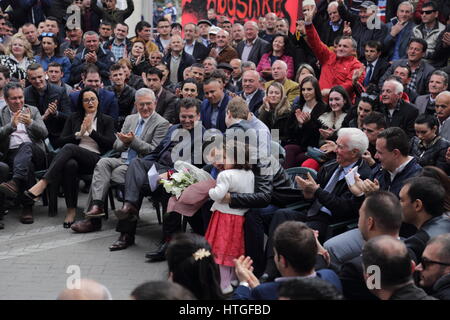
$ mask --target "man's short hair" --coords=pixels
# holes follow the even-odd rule
[[[142,96],[149,96],[154,100],[156,100],[156,97],[154,91],[148,88],[144,88],[146,87],[138,89],[135,93],[135,100]]]
[[[404,91],[404,87],[402,83],[400,82],[402,81],[395,76],[393,75],[384,81],[383,85],[388,82],[390,82],[394,84],[395,92],[395,94],[398,94],[403,92]]]
[[[115,71],[122,70],[122,68],[123,68],[121,64],[117,63],[116,63],[112,65],[111,66],[109,70],[111,72]]]
[[[204,69],[204,68],[203,64],[199,63],[195,63],[191,65],[191,68],[195,68],[193,67],[198,68]]]
[[[421,44],[423,48],[422,51],[422,52],[426,52],[428,47],[428,46],[427,42],[423,39],[419,38],[413,38],[409,40],[407,48],[408,47],[409,49],[410,44],[415,42],[416,43],[417,43]]]
[[[435,216],[439,216],[443,213],[444,209],[444,205],[445,191],[441,183],[437,180],[433,178],[421,176],[417,177],[411,178],[405,181],[404,186],[409,186],[407,193],[411,201],[420,200],[421,201],[426,212],[430,215]]]
[[[100,74],[99,68],[94,64],[90,63],[86,64],[85,65],[83,68],[82,74],[85,78],[87,75],[87,74],[94,73]]]
[[[359,155],[362,155],[368,149],[369,143],[368,139],[365,133],[361,130],[357,128],[341,128],[338,132],[338,137],[342,137],[346,136],[350,138],[348,142],[348,147],[350,150],[357,149],[359,153]]]
[[[358,46],[357,41],[351,36],[341,36],[337,38],[336,38],[335,42],[339,43],[342,40],[351,40],[353,49],[355,49],[356,50]]]
[[[83,37],[83,41],[85,41],[86,37],[89,36],[96,36],[99,40],[99,36],[100,37],[98,33],[94,31],[86,31],[88,32],[84,33]]]
[[[382,288],[390,287],[407,283],[411,280],[412,269],[410,256],[406,247],[403,242],[390,236],[382,235],[373,238],[367,241],[363,248],[362,253],[363,264],[366,271],[369,266],[378,266],[381,272],[380,276],[380,280]]]
[[[227,106],[227,109],[230,113],[233,118],[247,120],[249,112],[249,108],[246,102],[242,97],[236,96],[230,100]]]
[[[19,82],[11,81],[7,83],[3,89],[4,98],[7,99],[9,98],[9,91],[15,89],[22,89],[23,92],[25,90]]]
[[[200,108],[201,104],[199,100],[195,98],[183,98],[180,100],[179,107],[180,109],[183,108],[187,109],[194,108],[196,109],[196,113],[199,114],[200,114]]]
[[[145,21],[141,21],[137,23],[135,27],[135,33],[137,36],[138,32],[140,32],[145,28],[152,28],[151,24],[149,22]]]
[[[391,127],[384,130],[378,135],[378,139],[382,138],[386,140],[386,146],[387,150],[391,152],[395,149],[398,149],[403,156],[408,156],[409,152],[409,139],[407,135],[401,128],[397,127]]]
[[[274,248],[279,256],[283,256],[293,268],[295,270],[300,273],[309,272],[314,268],[318,249],[314,233],[305,223],[297,221],[286,221],[277,227],[274,233],[273,242]]]
[[[441,246],[440,250],[437,254],[439,258],[440,261],[446,263],[450,264],[450,233],[444,233],[446,234],[439,235],[431,239],[427,244],[427,246],[431,245],[432,244],[438,244]]]
[[[405,65],[398,65],[394,70],[395,73],[395,69],[400,68],[398,67],[407,69],[408,73],[408,78],[411,78],[412,72],[411,68],[409,67],[411,66]],[[397,80],[399,81],[398,78]]]
[[[428,7],[432,7],[434,9],[432,10],[438,11],[439,9],[436,3],[432,1],[431,1],[424,3],[422,6],[422,8]]]
[[[399,199],[395,195],[390,192],[384,191],[377,191],[369,194],[365,199],[365,206],[366,210],[365,212],[367,216],[372,217],[375,221],[380,230],[387,233],[395,233],[399,232],[402,222],[402,210],[401,205]]]
[[[37,63],[33,63],[29,65],[27,69],[27,73],[29,71],[34,71],[39,69],[43,69],[44,70],[43,66],[41,64]]]
[[[219,82],[219,79],[221,78],[209,77],[205,79],[203,83],[203,86],[208,85],[213,82]]]
[[[209,76],[209,78],[217,79],[221,79],[224,84],[228,83],[227,82],[227,76],[225,72],[221,69],[214,69]]]
[[[168,19],[164,18],[160,19],[157,23],[157,26],[160,26],[158,25],[162,22],[168,22],[170,25],[170,21]]]
[[[0,65],[0,73],[3,74],[3,75],[5,79],[10,79],[10,72],[9,68],[8,68],[5,66],[4,65]]]
[[[129,28],[129,25],[124,22],[119,22],[113,27],[117,27],[118,25],[122,25],[126,27],[128,32]]]
[[[163,77],[163,74],[161,70],[155,67],[152,67],[148,69],[145,72],[146,76],[149,75],[154,75],[156,74],[159,78],[161,81]]]
[[[379,41],[374,40],[370,40],[365,43],[365,47],[374,48],[378,51],[376,52],[381,52],[382,50],[382,43]]]
[[[113,27],[113,25],[110,21],[106,20],[102,20],[100,24],[100,26],[102,25],[109,26]]]
[[[306,278],[301,278],[293,280],[285,281],[280,282],[280,286],[278,290],[278,296],[292,300],[343,300],[342,294],[329,282],[317,277]]]
[[[217,63],[218,64],[216,59],[212,57],[206,57],[203,62],[207,60],[210,60],[214,62],[212,63],[216,66],[214,67],[217,67]]]
[[[177,283],[169,281],[152,281],[141,284],[132,291],[131,296],[136,300],[197,300],[193,294],[187,289]]]
[[[445,71],[439,70],[435,70],[431,75],[431,76],[435,75],[440,76],[444,78],[444,83],[448,86],[449,77],[447,73]]]
[[[47,70],[51,67],[55,67],[60,68],[60,69],[62,73],[64,72],[63,69],[62,65],[57,62],[54,61],[54,62],[49,63],[48,66]]]
[[[381,129],[381,128],[385,129],[387,128],[387,124],[385,116],[381,113],[379,112],[373,111],[367,115],[363,120],[362,125],[366,124],[366,125],[374,123],[377,127],[377,129]]]
[[[241,69],[245,68],[249,68],[255,70],[256,70],[256,64],[254,62],[250,61],[246,61],[241,63]]]

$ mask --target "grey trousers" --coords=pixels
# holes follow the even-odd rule
[[[336,236],[330,239],[324,243],[324,247],[329,253],[331,260],[331,264],[339,270],[343,263],[360,255],[364,244],[364,240],[360,231],[358,228],[356,228]]]
[[[125,160],[120,158],[103,158],[98,161],[94,170],[90,191],[88,196],[86,208],[89,209],[91,205],[93,200],[105,201],[107,194],[111,181],[118,184],[124,184],[126,172],[128,168],[128,164],[125,164]]]

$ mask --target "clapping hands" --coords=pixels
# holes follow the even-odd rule
[[[237,277],[240,282],[244,281],[248,283],[250,287],[250,288],[254,288],[260,284],[259,280],[256,277],[253,273],[253,269],[252,264],[253,262],[250,257],[247,257],[241,256],[237,259],[234,259],[235,267],[235,272]]]
[[[303,124],[307,122],[311,119],[311,117],[310,113],[304,112],[302,110],[298,109],[295,111],[295,115],[299,124]]]

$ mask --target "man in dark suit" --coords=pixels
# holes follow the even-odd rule
[[[263,55],[271,50],[271,45],[266,41],[258,37],[258,33],[259,29],[257,23],[253,21],[247,21],[244,25],[244,30],[246,39],[237,44],[237,51],[240,58],[242,62],[251,61],[257,65],[261,59]]]
[[[116,230],[121,233],[120,237],[110,248],[110,250],[116,250],[125,249],[130,243],[134,242],[134,236],[136,231],[138,214],[144,194],[149,194],[150,188],[147,173],[154,164],[158,173],[165,173],[174,166],[175,161],[183,158],[190,157],[188,161],[195,165],[202,165],[202,163],[195,163],[194,152],[198,152],[198,146],[202,146],[204,129],[199,122],[200,118],[200,111],[199,100],[192,98],[185,98],[180,101],[180,112],[179,114],[180,124],[174,125],[170,128],[164,138],[154,150],[142,158],[136,158],[131,161],[126,173],[125,180],[125,191],[124,204],[122,208],[115,211],[119,221]],[[158,186],[160,187],[154,191],[162,196],[167,201],[170,196],[162,190],[162,186]],[[180,137],[185,135],[187,129],[189,133],[189,139],[180,139]],[[175,147],[183,152],[181,156],[178,152],[172,153]],[[187,149],[191,151],[190,155],[184,154]],[[171,156],[177,154],[177,159]],[[187,148],[189,143],[191,149]]]
[[[287,221],[277,227],[274,234],[274,239],[275,263],[281,275],[276,281],[260,284],[250,269],[251,265],[249,257],[245,258],[242,255],[235,263],[235,267],[236,274],[240,282],[233,295],[232,300],[276,300],[278,296],[279,283],[299,278],[308,277],[317,277],[327,281],[333,285],[340,292],[342,292],[342,286],[338,277],[333,270],[325,269],[315,271],[314,266],[316,261],[316,257],[319,252],[319,247],[313,230],[302,222],[294,221]]]
[[[399,127],[404,130],[407,135],[411,138],[415,135],[414,126],[414,122],[418,115],[418,110],[411,104],[402,99],[403,86],[399,81],[392,79],[384,82],[381,93],[381,100],[384,108],[383,112],[386,117],[388,127]]]
[[[115,120],[117,120],[119,115],[119,110],[118,101],[114,93],[108,90],[101,88],[102,80],[99,71],[97,67],[93,65],[88,65],[82,75],[83,86],[87,87],[88,86],[96,89],[99,95],[100,102],[99,109],[101,112],[110,116]],[[74,112],[78,109],[77,104],[78,103],[79,91],[76,91],[70,94],[71,106],[71,111]]]
[[[437,300],[427,295],[425,291],[415,286],[412,276],[414,268],[406,247],[403,242],[388,235],[383,235],[371,239],[365,244],[362,252],[362,256],[364,271],[364,276],[367,285],[373,294],[382,300]],[[373,266],[377,267],[374,274]]]
[[[379,80],[380,78],[390,66],[390,65],[385,59],[380,57],[382,52],[382,46],[380,41],[370,41],[365,44],[364,50],[364,58],[363,63],[366,68],[366,75],[362,85],[367,86],[372,83],[373,84],[378,85]]]
[[[209,54],[210,49],[205,46],[201,41],[196,41],[195,37],[197,26],[193,23],[189,23],[184,26],[184,41],[185,39],[184,51],[194,57],[197,63],[202,63],[203,61]]]
[[[206,99],[202,102],[201,107],[201,120],[203,124],[206,129],[216,128],[223,133],[226,129],[225,119],[226,109],[228,103],[230,99],[229,95],[224,92],[222,83],[219,79],[209,78],[204,83],[204,93]]]
[[[178,100],[176,96],[167,89],[163,88],[162,83],[163,73],[157,68],[153,68],[148,69],[143,78],[145,83],[147,87],[153,90],[157,99],[156,113],[158,113],[171,123],[174,123],[176,115],[176,106]]]
[[[265,94],[264,90],[260,89],[260,77],[259,73],[255,70],[249,70],[244,72],[242,77],[243,91],[239,95],[246,100],[249,107],[249,111],[257,115],[258,111],[262,104]]]
[[[168,54],[164,56],[163,61],[168,67],[170,71],[169,78],[170,82],[175,85],[184,80],[183,75],[184,70],[192,65],[195,61],[194,57],[184,51],[184,47],[182,38],[178,35],[171,36],[169,47],[170,49]]]
[[[388,235],[394,238],[398,238],[400,228],[402,221],[402,213],[399,199],[393,194],[386,191],[377,191],[368,195],[361,206],[359,213],[358,228],[365,242],[379,235]],[[339,272],[339,276],[342,283],[344,296],[348,299],[367,300],[372,300],[377,298],[368,290],[363,276],[362,259],[360,254],[362,247],[356,257],[343,262]]]
[[[408,59],[401,59],[393,62],[392,64],[380,79],[379,86],[381,88],[385,80],[393,74],[396,68],[400,65],[408,65],[411,69],[412,73],[411,76],[411,80],[407,86],[410,90],[415,91],[420,95],[426,94],[428,80],[435,68],[423,60],[427,49],[427,44],[425,40],[416,38],[412,38],[409,42],[407,50]]]
[[[41,114],[48,131],[48,137],[53,147],[56,147],[55,143],[62,131],[66,119],[71,112],[70,107],[70,101],[64,88],[51,84],[45,80],[45,74],[44,70],[40,64],[31,64],[27,70],[27,78],[30,84],[24,91],[25,99],[25,103],[36,107]]]
[[[428,83],[428,90],[429,94],[418,96],[415,101],[414,106],[419,110],[419,114],[427,113],[428,114],[435,115],[436,112],[435,107],[435,102],[436,98],[439,94],[447,89],[448,85],[448,77],[447,73],[441,70],[435,70],[432,74]]]

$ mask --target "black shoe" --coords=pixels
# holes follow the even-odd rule
[[[146,259],[149,259],[150,262],[164,261],[166,259],[165,256],[165,255],[169,242],[163,242],[156,251],[146,253],[145,256]]]

